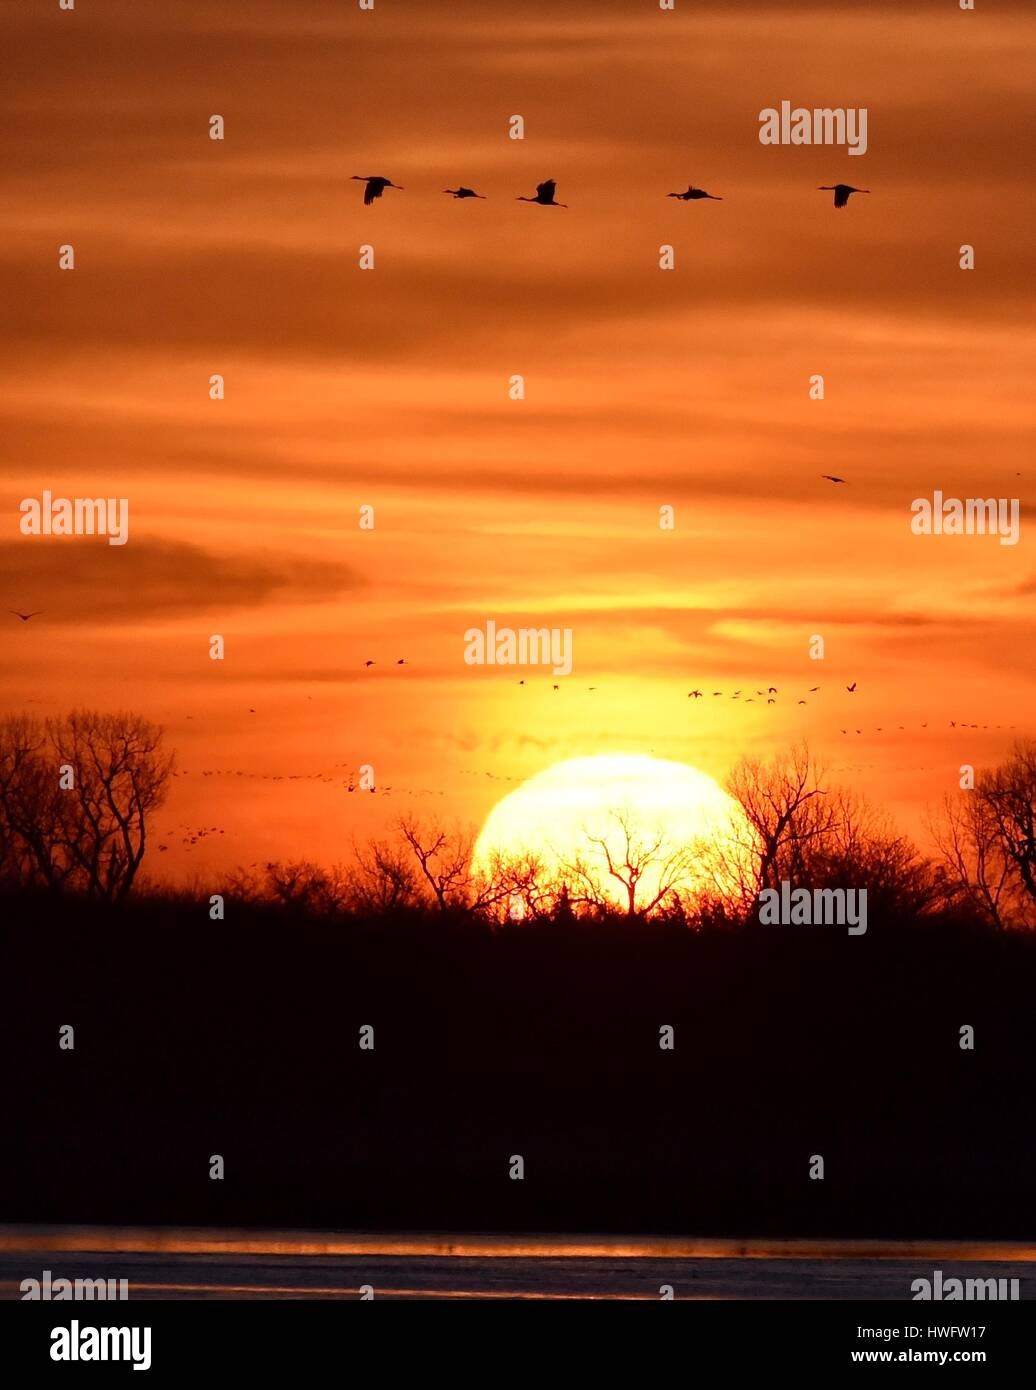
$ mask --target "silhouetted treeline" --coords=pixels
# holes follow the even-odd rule
[[[224,915],[234,902],[271,902],[300,915],[367,918],[404,913],[464,914],[491,925],[553,921],[651,918],[692,927],[742,924],[757,918],[760,892],[787,883],[799,888],[866,890],[869,917],[905,925],[938,916],[999,929],[1036,926],[1036,742],[1021,742],[1002,766],[979,773],[974,785],[948,798],[929,822],[934,855],[926,855],[856,792],[833,783],[804,743],[768,761],[743,758],[731,772],[727,788],[739,809],[726,834],[696,844],[676,843],[635,823],[623,807],[606,808],[611,830],[587,832],[585,849],[550,865],[533,854],[517,853],[477,863],[472,832],[403,816],[391,836],[354,847],[349,861],[332,867],[304,861],[276,861],[254,870],[219,874],[204,894],[223,897]],[[123,901],[137,882],[148,845],[149,818],[166,796],[173,760],[162,748],[162,730],[135,716],[74,712],[65,719],[40,721],[24,716],[0,721],[0,887],[77,894],[108,902]]]

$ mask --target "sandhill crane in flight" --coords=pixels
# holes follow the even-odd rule
[[[722,198],[715,195],[708,194],[705,190],[689,185],[686,191],[682,193],[671,193],[666,196],[686,201],[707,199],[718,200],[723,200]]]
[[[21,621],[25,622],[29,621],[32,617],[40,615],[43,610],[38,610],[28,613],[23,613],[13,610],[8,610],[12,615],[18,617]]]
[[[401,186],[396,185],[389,179],[378,176],[352,176],[352,179],[365,182],[366,186],[364,193],[364,204],[369,205],[376,199],[382,196],[385,188],[391,187],[403,191]]]
[[[822,479],[830,481],[835,484],[847,484],[847,480],[839,476],[833,475],[820,475]]]
[[[835,208],[843,208],[847,205],[850,195],[854,193],[870,193],[870,190],[861,189],[848,185],[840,183],[832,186],[819,186],[817,191],[833,191],[835,196],[833,202]]]
[[[688,698],[701,698],[703,693],[700,690],[696,689],[688,693]]]
[[[554,196],[556,189],[556,180],[549,179],[537,185],[536,196],[531,198],[519,195],[517,201],[526,201],[546,206],[567,207],[568,205],[557,203]]]
[[[465,186],[461,186],[454,190],[444,190],[444,192],[451,195],[456,199],[464,199],[479,198],[484,199],[486,195],[479,195],[473,190]]]

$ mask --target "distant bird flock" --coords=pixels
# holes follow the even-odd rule
[[[354,179],[365,183],[363,202],[368,206],[383,196],[385,189],[390,188],[406,191],[389,179],[381,176],[350,176]],[[537,184],[535,196],[518,195],[516,200],[552,207],[568,208],[568,204],[558,202],[555,197],[557,182],[552,178]],[[859,189],[849,185],[839,184],[819,187],[818,191],[834,191],[834,208],[843,209],[847,204],[852,193],[870,193],[869,189]],[[667,197],[685,201],[711,200],[722,201],[722,197],[709,193],[690,184],[686,191],[669,193]],[[456,199],[484,199],[487,197],[468,187],[462,185],[455,189],[445,189],[444,193]]]

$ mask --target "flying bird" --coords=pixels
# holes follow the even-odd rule
[[[834,208],[843,208],[847,205],[850,195],[854,193],[870,193],[870,190],[861,189],[848,185],[840,183],[832,186],[819,186],[818,191],[834,191]]]
[[[376,199],[381,197],[385,189],[390,187],[402,190],[401,186],[395,184],[389,179],[378,176],[352,176],[352,179],[365,182],[366,186],[364,193],[364,204],[369,205]]]
[[[367,668],[371,667],[376,664],[374,660],[367,659],[364,664]]]
[[[819,475],[824,479],[836,484],[847,484],[847,480],[835,475]]]
[[[851,684],[846,687],[848,693],[855,693],[857,686],[857,681],[855,681]]]
[[[397,660],[396,664],[401,665],[410,664],[405,661],[406,660],[401,658]]]
[[[556,190],[556,180],[550,179],[537,185],[536,196],[531,198],[520,195],[516,200],[529,202],[547,206],[567,207],[567,205],[556,202],[554,195]]]
[[[25,622],[29,621],[32,617],[40,615],[43,610],[38,610],[26,614],[13,610],[8,610],[12,615],[18,617],[21,621]]]
[[[444,190],[444,192],[451,195],[456,199],[485,198],[485,195],[481,195],[466,186],[461,186],[454,190]]]
[[[667,196],[685,201],[706,199],[723,200],[722,198],[708,193],[702,189],[696,188],[690,184],[684,193],[670,193]]]
[[[688,693],[688,698],[701,698],[703,693],[699,690],[696,689]]]

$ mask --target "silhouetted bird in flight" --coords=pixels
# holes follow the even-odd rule
[[[371,667],[375,664],[375,661],[367,659],[364,664],[367,668]]]
[[[479,195],[473,190],[465,186],[461,186],[454,190],[444,190],[444,192],[451,195],[456,199],[485,198],[485,195]]]
[[[382,196],[385,188],[391,187],[403,191],[401,186],[396,185],[389,179],[377,176],[352,176],[352,179],[365,182],[366,186],[364,193],[364,204],[369,205],[376,199]]]
[[[855,693],[857,686],[857,682],[855,681],[851,684],[846,687],[848,693]]]
[[[843,208],[847,205],[850,195],[854,193],[870,193],[870,190],[860,189],[840,183],[832,186],[819,186],[818,191],[834,191],[834,208]]]
[[[38,610],[25,614],[12,610],[8,610],[12,615],[18,617],[21,621],[25,622],[29,621],[32,617],[40,615],[43,610]]]
[[[819,475],[824,479],[836,484],[846,484],[847,480],[835,475]]]
[[[409,664],[403,658],[397,660],[396,665],[402,665]]]
[[[696,689],[688,693],[688,698],[702,698],[702,691]]]
[[[687,190],[682,193],[670,193],[667,196],[685,201],[706,199],[723,200],[722,198],[712,195],[701,189],[689,185]]]
[[[531,198],[520,195],[516,200],[529,202],[547,206],[568,207],[555,201],[554,195],[556,190],[556,180],[550,179],[537,185],[536,197]]]

